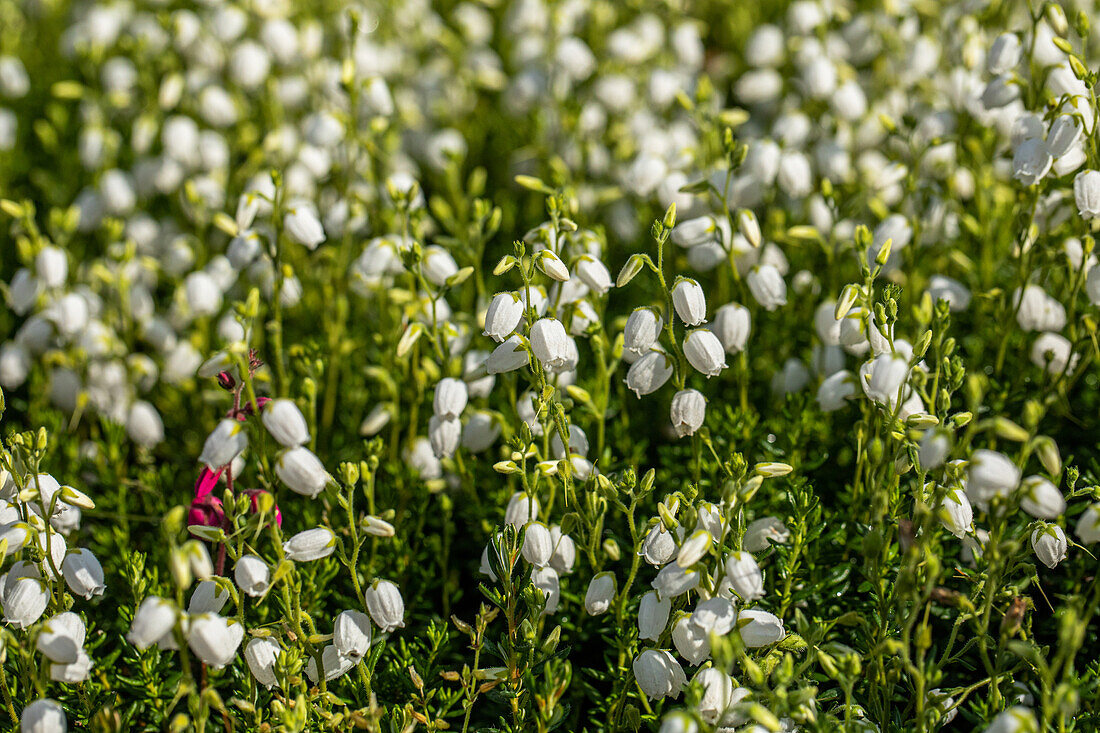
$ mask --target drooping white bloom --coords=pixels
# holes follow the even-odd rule
[[[527,494],[523,492],[516,492],[510,499],[505,512],[504,522],[516,527],[521,527],[538,518],[540,505],[536,496]]]
[[[229,592],[221,587],[213,580],[204,580],[197,585],[193,593],[188,606],[188,613],[194,615],[208,613],[220,613],[229,599]]]
[[[451,378],[443,378],[437,384],[435,390],[433,404],[434,415],[444,419],[453,419],[459,417],[466,406],[468,401],[468,392],[465,382],[459,379]]]
[[[693,623],[691,615],[683,615],[674,623],[671,636],[675,647],[680,656],[691,665],[698,665],[704,661],[710,656],[711,650],[708,631]]]
[[[688,592],[698,586],[701,579],[699,571],[682,567],[676,563],[669,563],[663,567],[651,584],[661,598],[673,598]]]
[[[983,733],[1038,733],[1039,729],[1038,723],[1034,714],[1030,709],[1019,705],[1008,708],[996,716],[989,726],[985,728]]]
[[[61,565],[61,571],[71,592],[86,599],[103,594],[105,590],[104,571],[98,560],[92,552],[85,548],[77,548],[68,553]]]
[[[433,245],[425,248],[422,263],[422,270],[426,280],[439,288],[445,284],[447,280],[458,272],[459,268],[452,255],[445,249],[437,245]]]
[[[1020,505],[1023,510],[1037,519],[1052,520],[1064,513],[1066,509],[1066,502],[1060,491],[1052,482],[1045,478],[1037,475],[1032,475],[1023,479],[1020,488],[1021,494]]]
[[[1045,141],[1040,138],[1036,137],[1026,139],[1016,146],[1013,158],[1013,176],[1025,186],[1031,186],[1043,179],[1050,170],[1053,163],[1053,157],[1050,153]]]
[[[639,397],[653,393],[666,383],[674,371],[670,357],[665,353],[657,351],[650,351],[632,364],[627,374],[626,381],[627,387],[633,391]]]
[[[864,365],[860,370],[861,384],[865,393],[874,402],[892,407],[898,403],[900,390],[908,378],[909,372],[909,366],[907,360],[901,355],[894,353],[883,353]]]
[[[310,206],[296,206],[289,208],[283,219],[283,225],[288,236],[294,241],[306,247],[311,250],[315,250],[325,239],[324,229],[315,211]]]
[[[614,574],[610,572],[602,572],[593,577],[588,587],[584,602],[586,611],[593,616],[604,614],[608,611],[615,596],[616,590],[616,579]]]
[[[127,416],[126,425],[127,434],[136,444],[149,448],[159,444],[164,438],[164,427],[160,414],[153,405],[146,401],[138,400],[131,405]]]
[[[751,316],[748,308],[736,303],[730,303],[722,306],[716,311],[711,330],[717,336],[726,352],[730,354],[738,353],[744,350],[751,332]]]
[[[309,429],[305,419],[300,410],[292,400],[284,398],[278,398],[266,403],[261,414],[262,423],[275,440],[283,447],[292,448],[305,445],[310,439]]]
[[[58,702],[48,698],[43,698],[35,701],[24,708],[20,717],[20,733],[65,733],[67,729],[67,720],[62,707]]]
[[[1033,343],[1030,353],[1031,360],[1035,365],[1045,369],[1054,376],[1059,376],[1076,365],[1078,356],[1072,353],[1072,343],[1059,333],[1046,332],[1039,335]]]
[[[570,280],[570,275],[567,266],[552,250],[544,249],[535,256],[535,262],[539,269],[545,274],[552,279],[561,282],[565,282]]]
[[[984,509],[995,496],[1007,496],[1015,490],[1020,480],[1020,471],[1011,460],[1001,453],[986,449],[978,449],[970,456],[967,478],[966,493],[975,504]]]
[[[643,595],[639,605],[638,616],[639,638],[654,641],[658,639],[667,625],[671,606],[671,599],[662,599],[655,590],[650,590]]]
[[[746,276],[746,281],[750,291],[757,303],[768,311],[773,311],[787,303],[787,294],[786,285],[782,275],[774,265],[768,264],[761,264],[752,268]]]
[[[570,360],[572,355],[570,348],[572,341],[561,322],[552,318],[541,318],[531,327],[530,340],[532,351],[548,370],[554,371],[566,365]]]
[[[324,679],[329,682],[347,673],[355,665],[355,660],[340,653],[335,644],[329,644],[322,649],[321,662],[324,673]],[[310,680],[315,683],[319,682],[320,677],[318,673],[316,659],[312,658],[307,662],[305,671]]]
[[[223,617],[212,613],[206,613],[190,617],[188,625],[188,646],[203,662],[216,668],[220,668],[230,663],[236,655],[237,650],[243,640],[244,628],[236,619]]]
[[[687,326],[696,326],[706,321],[706,304],[705,295],[702,288],[698,282],[692,279],[680,278],[674,285],[672,289],[672,299],[676,313]]]
[[[525,529],[522,550],[522,554],[525,559],[537,568],[547,567],[554,551],[553,543],[550,531],[543,523],[535,521],[528,524]]]
[[[638,355],[642,355],[649,351],[656,342],[663,327],[663,319],[654,309],[647,307],[634,309],[628,318],[624,331],[624,349]]]
[[[737,620],[737,625],[743,641],[748,648],[755,648],[770,645],[783,639],[786,634],[781,620],[773,614],[759,609],[750,609],[739,612]]]
[[[367,614],[353,610],[347,610],[338,614],[334,622],[333,644],[341,654],[355,660],[361,659],[369,650],[372,638],[370,620]]]
[[[173,603],[165,599],[155,596],[150,596],[143,600],[135,613],[131,626],[126,638],[132,644],[140,650],[144,650],[158,641],[171,631],[176,622],[179,612]]]
[[[284,543],[283,547],[287,558],[296,561],[311,561],[321,559],[330,555],[335,551],[336,539],[332,531],[323,526],[297,533]]]
[[[749,552],[740,552],[734,551],[725,560],[725,573],[732,589],[743,601],[751,601],[763,597],[764,593],[763,582],[763,574],[754,557]]]
[[[216,428],[207,438],[200,456],[199,461],[205,464],[211,471],[215,471],[231,463],[248,445],[248,437],[241,423],[234,419],[226,418],[219,422]]]
[[[1100,540],[1100,504],[1092,504],[1081,515],[1076,526],[1075,533],[1082,543],[1087,544],[1093,544]]]
[[[268,637],[253,638],[244,648],[244,657],[251,672],[258,682],[269,688],[276,684],[277,680],[275,675],[274,668],[277,657],[281,650],[279,643],[275,639]]]
[[[691,616],[692,623],[707,634],[713,633],[722,636],[728,634],[733,628],[736,622],[737,613],[733,603],[728,597],[714,597],[699,602]]]
[[[404,601],[397,585],[387,580],[376,579],[364,592],[366,602],[371,618],[383,633],[388,633],[399,627],[404,627]]]
[[[669,652],[665,650],[649,649],[644,651],[634,660],[632,667],[635,678],[643,692],[651,699],[660,699],[666,697],[677,698],[687,681],[683,670]]]
[[[1067,557],[1068,541],[1063,529],[1057,525],[1049,524],[1043,527],[1036,528],[1031,535],[1031,545],[1036,556],[1043,564],[1052,569]]]
[[[266,562],[261,558],[255,555],[244,555],[236,563],[234,567],[234,580],[242,592],[252,597],[258,597],[264,594],[270,585],[270,571]]]
[[[701,373],[709,377],[718,375],[727,365],[724,358],[725,354],[722,344],[717,337],[711,331],[704,329],[696,329],[689,332],[684,340],[683,346],[684,354],[691,366]]]
[[[856,387],[856,377],[849,370],[841,370],[827,377],[818,388],[816,398],[822,410],[828,412],[839,410],[855,395]]]
[[[789,538],[789,530],[777,517],[763,517],[750,523],[746,529],[742,542],[742,546],[745,551],[756,553],[769,549],[772,543],[785,544]]]
[[[580,257],[575,266],[575,271],[579,279],[594,292],[601,295],[606,294],[613,284],[610,274],[604,263],[591,255],[585,254]]]
[[[541,568],[537,567],[532,569],[531,576],[532,584],[544,594],[545,600],[543,615],[553,614],[557,609],[561,596],[559,575],[551,566]]]
[[[944,429],[930,429],[922,436],[918,453],[918,458],[921,468],[925,471],[934,470],[943,464],[951,448],[951,442],[949,434]]]
[[[19,629],[24,629],[37,621],[45,610],[50,598],[50,587],[38,577],[20,577],[6,584],[3,589],[2,605],[4,613],[4,622],[9,624]]]
[[[312,498],[321,493],[333,479],[316,455],[306,447],[300,446],[283,451],[276,460],[275,469],[276,476],[289,488],[296,493]]]
[[[484,331],[483,333],[499,343],[503,341],[511,335],[519,325],[522,319],[524,307],[523,302],[515,292],[503,292],[495,295],[486,310]]]
[[[70,611],[57,614],[44,622],[40,630],[36,643],[36,649],[51,661],[60,664],[70,664],[75,663],[84,644],[86,629],[84,622],[77,614]]]
[[[699,391],[692,389],[678,391],[674,396],[670,408],[670,417],[674,430],[679,438],[692,435],[702,426],[705,417],[707,400]]]
[[[549,528],[554,551],[550,559],[550,566],[561,575],[566,575],[572,572],[576,557],[576,546],[574,541],[568,534],[562,534],[560,525],[554,525]]]
[[[991,75],[999,75],[1011,71],[1020,61],[1022,46],[1019,35],[1006,32],[999,35],[992,43],[986,59],[986,68]]]
[[[943,502],[939,508],[938,515],[942,524],[947,530],[960,539],[973,531],[973,510],[965,492],[957,488],[948,488],[945,494]]]
[[[1080,216],[1085,219],[1091,219],[1100,217],[1100,171],[1088,170],[1077,174],[1074,179],[1074,195]]]
[[[504,373],[519,369],[527,365],[530,359],[525,338],[517,334],[513,334],[497,346],[486,360],[486,370],[490,375]]]
[[[660,566],[672,560],[677,555],[677,541],[675,536],[659,522],[649,530],[643,543],[641,554],[648,563],[655,566]]]

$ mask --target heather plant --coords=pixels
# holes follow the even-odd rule
[[[1096,8],[1089,2],[761,3],[564,0],[275,3],[62,0],[0,3],[0,721],[18,731],[723,731],[1092,731],[1100,729],[1100,591],[1095,572],[1100,526],[1097,219],[1100,215]]]

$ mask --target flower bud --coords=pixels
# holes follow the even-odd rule
[[[590,255],[585,254],[578,259],[575,269],[578,278],[594,292],[601,295],[605,294],[612,286],[610,274],[607,268],[601,261]]]
[[[965,493],[957,488],[948,488],[945,494],[944,499],[937,513],[943,526],[954,535],[961,539],[966,535],[973,531],[973,509]]]

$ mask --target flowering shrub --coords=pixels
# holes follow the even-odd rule
[[[4,395],[0,452],[0,721],[19,731],[727,731],[1094,731],[1100,729],[1100,597],[1094,546],[1100,539],[1097,222],[1100,218],[1097,79],[1100,48],[1089,3],[794,3],[428,2],[267,3],[68,0],[0,3],[0,384]]]

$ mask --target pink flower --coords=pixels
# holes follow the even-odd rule
[[[256,512],[259,510],[258,504],[259,496],[269,493],[261,489],[250,489],[243,492],[245,495],[249,496],[250,500],[251,511]],[[276,524],[281,528],[282,522],[281,512],[277,504],[274,506],[274,512]]]

